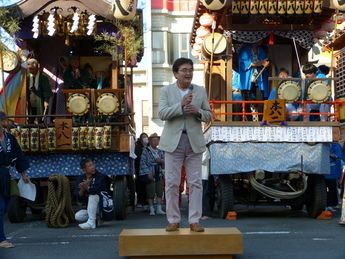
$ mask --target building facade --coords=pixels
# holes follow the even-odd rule
[[[197,0],[153,0],[144,3],[143,9],[144,11],[144,43],[145,47],[143,59],[135,70],[134,83],[134,101],[136,114],[135,118],[136,122],[137,137],[143,132],[150,134],[154,132],[161,133],[164,123],[158,117],[158,108],[160,88],[175,81],[172,71],[172,65],[175,59],[182,57],[190,58],[194,61],[194,65],[195,70],[193,83],[203,85],[203,65],[191,55],[190,38]]]

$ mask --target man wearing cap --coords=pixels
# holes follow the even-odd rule
[[[79,68],[80,64],[80,60],[78,56],[76,55],[71,55],[69,58],[69,64],[67,68],[64,73],[63,77],[64,81],[65,89],[81,89],[85,88],[88,84],[89,80],[89,75],[87,71]]]
[[[162,208],[163,185],[162,181],[164,165],[164,154],[162,150],[158,149],[160,138],[156,133],[152,133],[149,138],[149,143],[148,147],[144,148],[140,161],[140,176],[146,176],[148,180],[146,186],[146,190],[147,198],[150,210],[150,215],[153,216],[157,214],[166,215]],[[155,213],[154,206],[154,199],[156,195],[157,201],[157,209]]]
[[[27,75],[27,99],[28,115],[41,115],[45,114],[48,108],[50,98],[53,94],[50,86],[48,77],[43,73],[39,70],[38,63],[37,59],[29,59],[27,62],[27,68],[29,72]],[[28,118],[28,123],[30,124],[34,123],[35,117]]]
[[[186,175],[189,188],[189,223],[191,231],[203,232],[204,228],[199,223],[202,212],[202,179],[201,175],[202,167],[202,156],[206,148],[201,122],[210,122],[212,116],[212,112],[210,108],[205,88],[191,83],[193,78],[193,64],[192,60],[185,58],[178,58],[173,65],[173,75],[178,80],[174,83],[161,88],[158,114],[161,120],[165,121],[164,127],[161,137],[159,148],[165,152],[165,175],[166,213],[169,224],[166,228],[166,231],[175,231],[179,229],[181,217],[179,207],[179,187],[181,176],[181,166],[185,162]]]

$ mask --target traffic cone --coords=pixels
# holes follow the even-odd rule
[[[333,214],[329,211],[322,211],[322,213],[316,218],[319,219],[329,219],[327,220],[331,219],[332,215]]]
[[[233,211],[229,211],[226,217],[227,220],[236,220],[237,213]]]

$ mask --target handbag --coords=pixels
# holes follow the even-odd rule
[[[10,196],[18,196],[20,195],[20,191],[16,180],[12,179],[10,182]]]
[[[114,219],[114,207],[113,200],[112,196],[107,193],[106,191],[101,191],[99,195],[100,199],[99,206],[101,207],[99,208],[100,214],[99,212],[101,220],[108,221],[110,221]]]

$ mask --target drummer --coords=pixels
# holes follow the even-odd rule
[[[313,64],[306,64],[305,66],[304,64],[302,71],[307,79],[310,78],[326,78],[326,76],[322,73],[320,69],[318,68]],[[313,103],[311,104],[307,104],[307,113],[328,113],[329,111],[329,105],[327,104]],[[310,121],[326,121],[328,116],[326,115],[307,115],[307,120]]]
[[[291,103],[287,103],[286,106],[286,113],[297,113],[298,104]],[[289,74],[289,70],[285,68],[281,68],[279,71],[278,77],[281,78],[292,78]],[[275,99],[276,99],[276,93],[277,89],[279,86],[278,84],[278,87],[276,87],[272,89],[268,99],[270,100]],[[287,115],[286,120],[294,121],[299,119],[299,115]],[[280,82],[277,83],[280,84]]]

